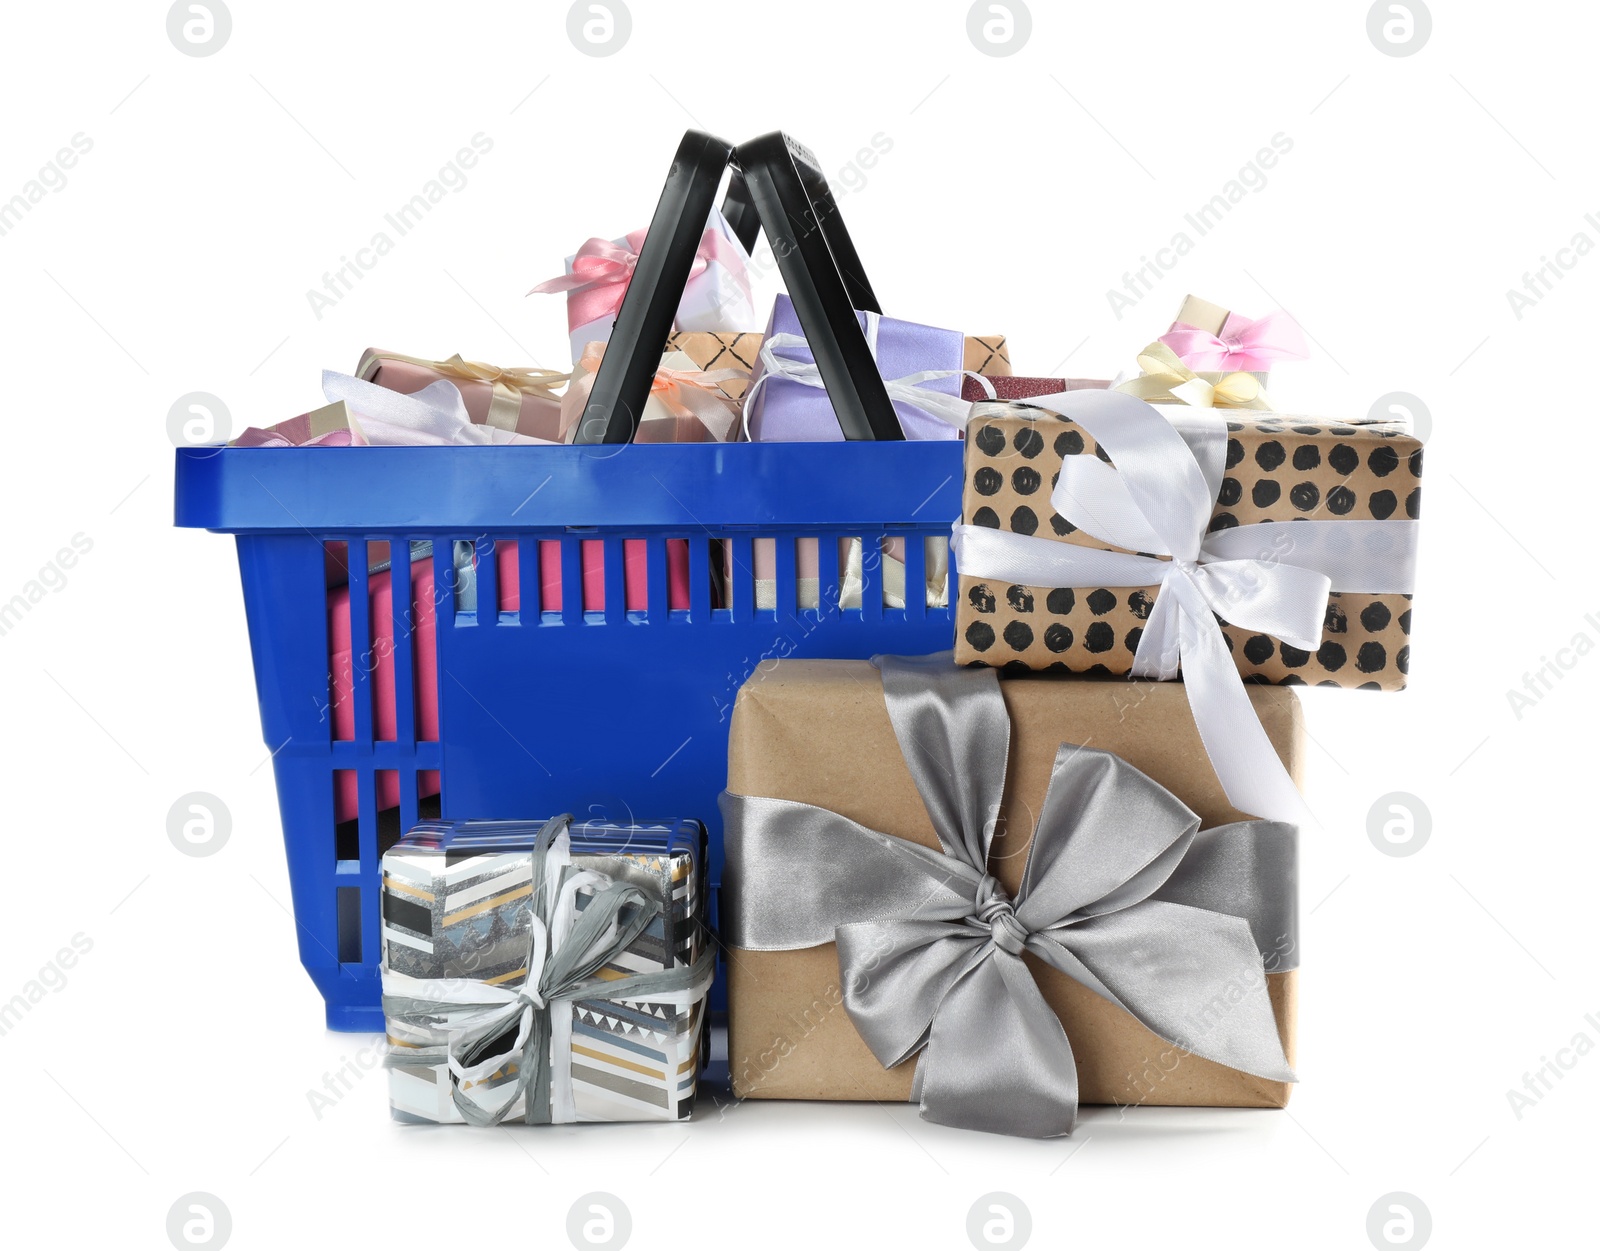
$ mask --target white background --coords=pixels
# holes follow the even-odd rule
[[[1002,1190],[1030,1211],[1034,1246],[1366,1247],[1368,1209],[1395,1190],[1427,1206],[1437,1246],[1550,1245],[1588,1240],[1600,1058],[1559,1051],[1581,1033],[1600,1044],[1600,990],[1593,973],[1593,707],[1600,660],[1584,656],[1519,717],[1506,693],[1580,634],[1600,641],[1593,352],[1600,257],[1564,252],[1571,271],[1519,316],[1506,294],[1581,232],[1600,244],[1591,76],[1600,18],[1573,4],[1436,4],[1431,38],[1413,56],[1382,55],[1367,38],[1366,3],[1035,5],[1031,40],[1009,57],[979,54],[961,3],[633,4],[631,40],[612,56],[583,56],[567,38],[565,3],[235,3],[230,39],[211,56],[176,51],[160,3],[9,6],[0,201],[20,192],[80,132],[93,147],[0,241],[7,463],[0,602],[23,590],[77,533],[93,546],[0,642],[9,808],[0,1002],[21,991],[79,934],[93,946],[0,1042],[10,1244],[163,1246],[174,1200],[203,1190],[231,1213],[231,1245],[563,1246],[573,1200],[605,1190],[631,1211],[634,1245],[967,1246],[967,1213],[979,1195]],[[560,299],[523,295],[582,240],[644,225],[680,131],[693,124],[738,140],[783,125],[818,152],[889,313],[1010,338],[1018,372],[1104,376],[1127,366],[1191,289],[1249,314],[1284,305],[1315,340],[1313,360],[1279,369],[1275,396],[1285,408],[1358,416],[1393,390],[1419,396],[1432,418],[1412,689],[1401,695],[1311,692],[1312,800],[1326,827],[1305,841],[1300,1087],[1287,1112],[1088,1109],[1071,1140],[1019,1142],[922,1125],[911,1107],[746,1105],[684,1125],[413,1132],[388,1122],[382,1074],[367,1074],[319,1118],[307,1096],[344,1062],[371,1065],[373,1037],[324,1033],[320,1000],[297,965],[274,791],[260,736],[232,543],[171,526],[170,406],[191,390],[221,397],[236,431],[317,407],[319,370],[352,367],[364,347],[562,367],[566,340]],[[320,319],[306,296],[479,131],[494,143],[468,180]],[[1119,320],[1106,297],[1280,131],[1294,146],[1255,190]],[[214,856],[186,857],[167,839],[167,810],[188,791],[212,792],[232,814],[231,838]],[[1384,855],[1367,836],[1369,808],[1394,790],[1431,815],[1431,839],[1412,856]],[[1519,1117],[1506,1093],[1561,1056],[1576,1063]],[[848,168],[878,134],[893,145],[872,169]]]

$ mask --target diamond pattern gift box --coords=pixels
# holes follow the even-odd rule
[[[463,1086],[476,1106],[502,1109],[503,1119],[599,1121],[676,1120],[690,1115],[703,1056],[704,996],[709,985],[711,954],[705,924],[704,828],[696,820],[657,824],[576,823],[552,846],[545,826],[513,820],[421,823],[383,856],[383,965],[392,1115],[404,1122],[461,1123]],[[530,969],[530,949],[546,967],[556,964],[591,909],[621,886],[632,888],[611,946],[594,948],[601,963],[558,992]],[[550,1013],[543,1046],[534,1058],[547,1073],[542,1088],[522,1091],[530,1065],[514,1049],[536,1012]],[[638,987],[619,998],[609,996],[608,985]],[[659,993],[650,979],[675,983]]]
[[[668,339],[666,350],[685,352],[701,370],[709,372],[731,369],[741,375],[718,383],[718,388],[730,399],[740,399],[748,388],[750,374],[756,366],[763,337],[762,332],[703,332],[677,332]],[[1002,335],[969,336],[964,339],[962,369],[992,378],[1011,377],[1012,369],[1006,337]]]

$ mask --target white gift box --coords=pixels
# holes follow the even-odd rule
[[[700,244],[696,270],[688,280],[673,323],[675,332],[749,330],[757,325],[748,276],[748,254],[719,210],[713,208]],[[569,339],[573,363],[578,362],[588,342],[608,342],[621,296],[603,316],[572,326],[570,313],[577,292],[569,293]],[[617,247],[636,255],[646,232],[639,231],[611,242]],[[565,259],[565,272],[572,275],[577,258],[576,254]]]

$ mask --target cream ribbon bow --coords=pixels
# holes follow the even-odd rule
[[[1266,410],[1271,409],[1260,381],[1250,373],[1235,372],[1207,377],[1192,371],[1167,344],[1155,341],[1141,351],[1136,359],[1143,374],[1117,386],[1113,389],[1149,402],[1176,401],[1197,407],[1244,408]]]

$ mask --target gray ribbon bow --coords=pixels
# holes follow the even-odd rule
[[[1292,1081],[1262,972],[1296,965],[1296,828],[1280,822],[1250,821],[1199,832],[1199,818],[1172,794],[1115,755],[1062,744],[1014,901],[986,868],[1006,774],[1010,723],[994,670],[954,668],[947,653],[923,658],[878,657],[887,707],[905,761],[932,820],[943,854],[878,832],[810,804],[722,793],[727,858],[723,892],[723,938],[733,949],[788,950],[837,942],[845,1007],[862,1038],[885,1068],[920,1054],[913,1093],[924,1120],[992,1132],[1045,1138],[1071,1132],[1078,1107],[1076,1066],[1069,1040],[1021,956],[1026,951],[1122,1008],[1159,1037],[1193,1054],[1272,1080]]]
[[[593,975],[625,952],[661,913],[662,903],[631,884],[615,881],[595,891],[564,939],[557,942],[550,933],[552,891],[547,889],[550,850],[573,819],[567,814],[548,820],[536,836],[532,862],[527,978],[521,987],[501,989],[482,985],[478,999],[453,993],[435,998],[401,995],[383,996],[384,1015],[418,1027],[443,1029],[449,1035],[442,1056],[414,1047],[388,1057],[386,1065],[445,1061],[450,1072],[453,1104],[469,1124],[489,1127],[502,1122],[520,1097],[527,1096],[524,1117],[527,1124],[551,1124],[551,1006],[562,1001],[640,999],[687,990],[705,980],[712,968],[714,948],[686,967],[602,980]],[[487,1067],[492,1060],[513,1079],[501,1085],[507,1096],[495,1107],[486,1107],[470,1096],[462,1075],[468,1070]]]

